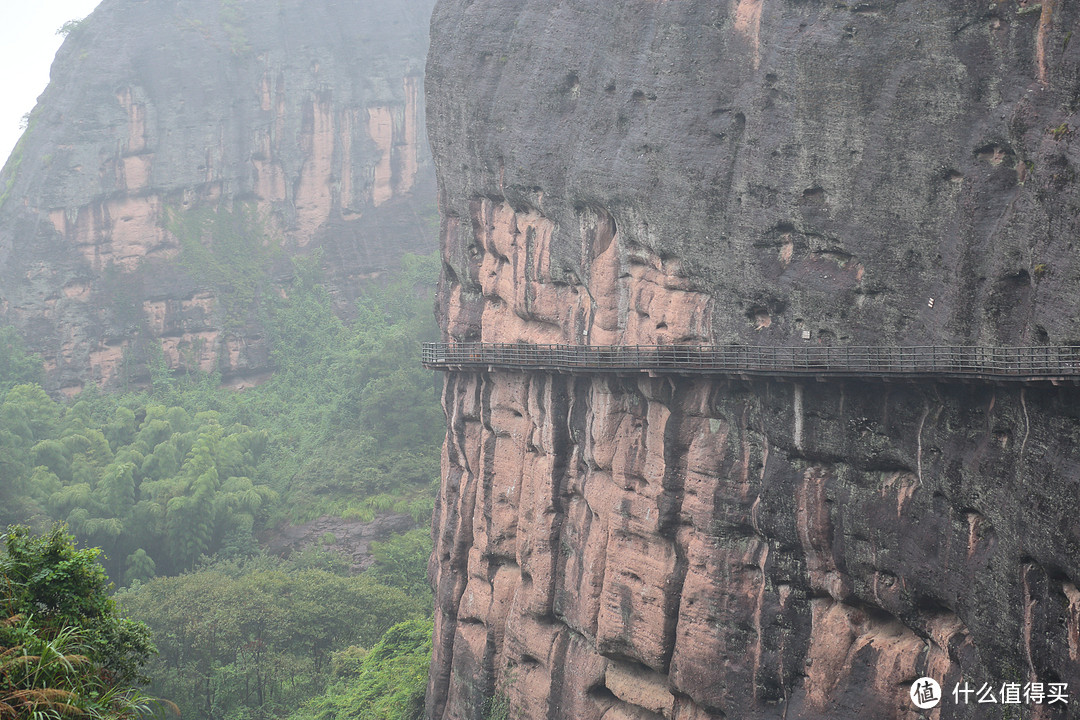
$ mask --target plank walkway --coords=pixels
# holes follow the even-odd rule
[[[423,343],[422,362],[427,368],[451,371],[503,369],[544,371],[564,373],[634,373],[785,378],[911,380],[945,379],[990,382],[1049,383],[1080,383],[1080,346],[990,347],[968,346],[924,346],[902,347],[840,346],[767,347],[732,345],[595,346],[515,343]]]

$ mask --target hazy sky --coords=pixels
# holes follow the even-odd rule
[[[38,97],[47,85],[52,60],[63,39],[55,32],[68,20],[85,18],[99,4],[100,0],[0,0],[0,65],[4,70],[0,75],[0,157],[6,160],[21,134],[20,123],[22,116],[32,110]]]

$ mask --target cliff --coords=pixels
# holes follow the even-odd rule
[[[444,267],[438,308],[447,340],[613,344],[696,343],[883,345],[1075,343],[1080,310],[1075,137],[1080,81],[1077,8],[1063,2],[725,2],[441,0],[435,9],[427,78],[429,129],[439,179]],[[1080,687],[1080,566],[1076,388],[921,383],[729,381],[630,374],[598,376],[492,371],[448,374],[443,399],[448,425],[435,527],[436,639],[427,703],[429,718],[472,720],[494,708],[519,718],[630,719],[999,717],[1020,707],[952,701],[954,685],[1053,683]],[[907,697],[912,681],[927,674],[947,693],[943,705],[921,714]],[[1063,717],[1076,710],[1045,703],[1024,706],[1025,718]]]
[[[45,358],[50,386],[71,394],[90,381],[107,386],[144,379],[158,346],[168,367],[217,370],[234,383],[258,381],[270,368],[270,345],[257,300],[288,282],[291,257],[317,255],[343,310],[348,307],[364,281],[393,267],[402,252],[433,249],[434,177],[427,146],[422,85],[431,1],[343,3],[332,0],[106,0],[68,36],[54,63],[51,81],[30,117],[28,129],[0,175],[0,318],[17,326]]]

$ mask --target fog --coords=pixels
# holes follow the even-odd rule
[[[0,77],[0,152],[6,160],[22,133],[22,117],[33,109],[37,98],[47,85],[51,63],[63,39],[56,31],[68,20],[85,18],[98,4],[99,0],[45,0],[41,2],[9,2],[0,3],[0,66],[6,70]]]

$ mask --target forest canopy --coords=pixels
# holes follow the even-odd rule
[[[153,372],[153,387],[113,396],[90,388],[68,405],[51,399],[38,383],[28,383],[41,368],[17,341],[0,362],[0,450],[0,523],[27,522],[43,528],[62,520],[79,539],[104,549],[103,561],[111,578],[120,585],[190,570],[202,556],[243,557],[257,552],[256,534],[283,521],[304,521],[325,514],[370,520],[382,511],[406,512],[425,524],[432,510],[442,428],[435,377],[416,362],[418,345],[436,334],[430,306],[437,258],[405,256],[401,270],[385,287],[374,288],[358,304],[355,318],[348,322],[337,317],[313,262],[297,261],[295,277],[286,297],[268,303],[277,369],[270,381],[241,393],[222,388],[219,376],[194,371],[177,375],[160,365]]]
[[[225,560],[177,577],[160,578],[120,593],[119,600],[126,611],[149,624],[161,652],[148,666],[151,693],[177,701],[185,718],[216,718],[242,712],[251,717],[278,717],[286,715],[309,698],[320,695],[330,677],[335,655],[351,647],[354,653],[375,646],[386,631],[401,620],[425,618],[431,605],[430,595],[412,597],[367,575],[351,576],[305,565],[304,557],[291,562],[270,558],[258,558],[243,562]]]
[[[151,386],[113,394],[91,387],[72,400],[56,400],[43,390],[40,358],[27,351],[11,328],[1,330],[0,371],[0,524],[25,523],[41,531],[63,521],[68,527],[47,542],[63,545],[78,540],[94,548],[75,551],[90,584],[68,589],[71,598],[92,597],[127,635],[114,635],[91,654],[105,629],[40,635],[11,598],[0,653],[57,641],[58,658],[85,654],[110,677],[129,681],[145,670],[149,693],[175,701],[187,718],[282,718],[302,707],[322,716],[339,701],[371,718],[407,718],[420,713],[430,647],[430,593],[425,572],[432,541],[426,528],[433,506],[443,425],[436,377],[417,363],[419,344],[438,336],[431,309],[438,258],[405,256],[401,269],[381,285],[370,287],[347,321],[336,314],[314,260],[296,260],[294,278],[284,294],[261,300],[273,340],[275,373],[269,381],[239,393],[224,387],[217,374],[167,368],[161,355],[151,366]],[[358,576],[333,550],[315,548],[286,559],[265,556],[259,542],[283,523],[307,521],[324,515],[368,521],[385,512],[408,513],[419,527],[372,545],[373,567]],[[39,543],[24,529],[12,532],[17,546]],[[123,588],[113,600],[107,591],[110,579]],[[145,706],[143,695],[131,694],[133,705]],[[118,606],[135,620],[119,620]]]

